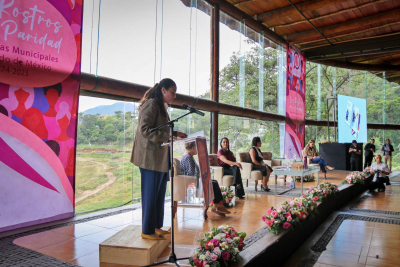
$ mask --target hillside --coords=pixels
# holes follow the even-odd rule
[[[83,112],[84,114],[88,114],[93,115],[99,114],[103,116],[107,114],[110,115],[114,115],[116,111],[124,111],[124,104],[125,106],[125,112],[131,111],[135,111],[135,105],[130,103],[126,103],[120,102],[121,103],[117,103],[110,105],[101,105],[94,108],[89,109]]]

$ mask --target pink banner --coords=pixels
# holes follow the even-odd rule
[[[301,157],[301,152],[304,146],[305,130],[305,82],[306,60],[304,54],[300,50],[288,43],[287,46],[287,77],[286,100],[286,104],[285,145],[285,153],[289,158],[293,158],[296,154],[297,159]]]
[[[7,152],[6,156],[0,156],[0,218],[0,232],[16,228],[74,216],[75,202],[74,190],[75,174],[75,154],[80,68],[81,34],[83,0],[0,0],[0,151]]]

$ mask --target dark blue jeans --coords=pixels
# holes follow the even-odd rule
[[[140,168],[141,174],[141,183],[142,205],[142,233],[147,235],[154,234],[156,228],[160,228],[163,226],[164,214],[165,197],[167,181],[169,180],[169,173],[165,172],[159,172]]]
[[[319,164],[322,172],[325,173],[326,173],[326,169],[324,168],[328,165],[321,157],[317,157],[317,158],[312,159],[312,163]]]

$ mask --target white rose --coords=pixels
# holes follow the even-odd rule
[[[204,255],[202,255],[198,258],[201,260],[206,260],[206,256]]]
[[[238,237],[234,237],[235,242],[236,241],[239,241],[240,238]]]
[[[239,253],[239,249],[237,248],[235,248],[235,252],[236,254]]]

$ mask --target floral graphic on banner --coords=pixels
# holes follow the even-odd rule
[[[301,158],[301,152],[304,146],[305,130],[305,87],[306,60],[303,53],[299,49],[288,43],[287,46],[287,77],[286,100],[286,112],[285,135],[285,154],[290,158],[296,157]]]
[[[81,35],[83,0],[0,0],[0,151],[4,152],[0,157],[0,194],[2,198],[0,205],[1,214],[0,231],[31,225],[74,216],[75,153],[80,66]]]

